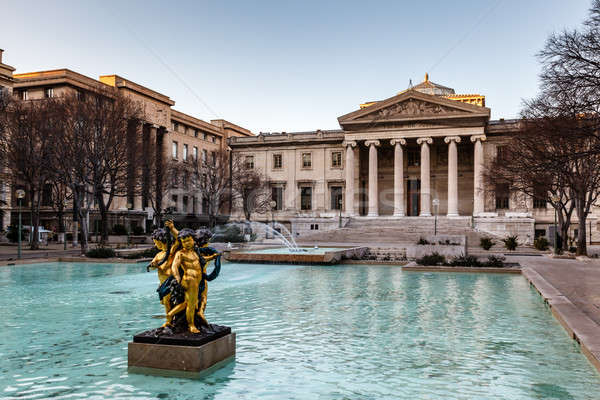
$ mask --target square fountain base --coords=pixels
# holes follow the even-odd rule
[[[235,357],[236,334],[226,327],[219,328],[225,328],[211,334],[190,334],[166,336],[154,336],[148,331],[134,336],[134,341],[128,343],[128,371],[134,373],[191,377],[195,377],[199,374],[222,366]]]

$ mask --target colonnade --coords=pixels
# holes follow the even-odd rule
[[[443,141],[448,145],[448,199],[447,216],[454,217],[459,215],[458,200],[458,156],[457,145],[466,136],[446,136]],[[433,142],[433,137],[419,137],[416,143],[420,145],[420,178],[421,182],[420,193],[420,216],[431,216],[431,189],[430,146]],[[390,143],[394,148],[394,210],[393,215],[397,217],[405,216],[404,192],[404,147],[406,143],[406,138],[391,138]],[[368,193],[368,217],[379,217],[378,162],[378,149],[381,145],[380,140],[365,140],[363,145],[369,148]],[[486,135],[474,135],[469,138],[474,144],[474,182],[473,215],[478,215],[484,211],[483,171],[483,147],[482,142],[486,140]],[[343,142],[346,149],[346,214],[351,217],[356,215],[354,202],[355,196],[355,161],[354,148],[359,145],[356,140]]]

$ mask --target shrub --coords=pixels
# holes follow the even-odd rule
[[[485,237],[480,239],[480,247],[482,247],[485,251],[490,250],[490,249],[495,243],[492,239],[488,237]]]
[[[487,262],[484,263],[484,266],[487,267],[501,268],[505,267],[504,260],[505,262],[505,258],[501,256],[490,255],[488,258]]]
[[[137,252],[128,254],[123,256],[123,258],[128,259],[152,258],[161,250],[159,250],[154,247]]]
[[[86,254],[87,257],[94,258],[110,258],[115,257],[115,252],[112,248],[106,247],[100,247],[93,249],[89,250]]]
[[[18,227],[13,226],[9,226],[7,227],[8,231],[6,237],[9,241],[14,243],[18,242]],[[29,232],[25,229],[21,229],[21,240],[24,241],[26,240],[28,233]]]
[[[426,245],[430,244],[430,242],[421,237],[420,237],[417,243],[419,245]]]
[[[127,235],[128,233],[128,232],[125,226],[120,224],[114,224],[112,228],[112,234],[115,235]]]
[[[477,258],[478,257],[472,256],[460,256],[452,259],[448,265],[452,266],[473,267],[481,267],[482,265]]]
[[[576,249],[577,250],[575,246],[570,246],[568,251],[571,253],[576,253]]]
[[[143,227],[139,226],[134,226],[132,229],[132,234],[135,235],[142,235],[144,234],[144,230]]]
[[[534,247],[538,250],[543,251],[548,250],[549,246],[549,241],[544,236],[540,236],[534,240]]]
[[[510,251],[514,251],[517,248],[518,244],[517,240],[518,236],[517,235],[513,235],[507,237],[501,240],[505,243],[504,244],[506,249]]]
[[[431,266],[444,265],[446,261],[445,256],[441,255],[436,252],[435,252],[430,255],[426,255],[416,260],[417,264],[422,265]]]

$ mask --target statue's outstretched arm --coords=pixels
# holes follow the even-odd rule
[[[178,237],[179,232],[174,226],[174,224],[172,220],[167,220],[165,223],[165,225],[170,231],[176,240]]]

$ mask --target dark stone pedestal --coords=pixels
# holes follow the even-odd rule
[[[128,364],[130,372],[146,373],[163,375],[167,372],[181,371],[186,373],[182,376],[193,376],[212,367],[219,367],[235,356],[235,335],[228,326],[211,325],[209,329],[204,328],[201,333],[194,334],[187,332],[175,333],[168,328],[160,328],[143,332],[134,336],[133,341],[128,344]]]

